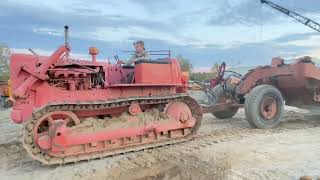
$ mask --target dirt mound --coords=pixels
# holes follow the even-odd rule
[[[116,179],[125,180],[129,179],[138,180],[176,180],[195,179],[199,180],[216,179],[225,179],[227,173],[230,169],[231,165],[224,160],[226,159],[221,159],[221,157],[213,159],[212,157],[210,161],[201,161],[196,157],[192,155],[183,154],[177,154],[174,152],[166,151],[166,153],[156,150],[151,153],[143,153],[143,155],[138,156],[134,158],[127,159],[118,165],[110,169],[108,173],[111,176],[107,179]],[[100,179],[101,177],[105,177],[106,173],[97,171],[94,175],[89,178],[91,179]]]

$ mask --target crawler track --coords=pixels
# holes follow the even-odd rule
[[[162,96],[134,97],[104,101],[90,102],[80,103],[76,104],[56,103],[45,106],[35,111],[31,120],[27,121],[24,126],[23,137],[23,146],[31,156],[33,158],[39,161],[44,164],[48,165],[57,164],[63,164],[85,160],[89,160],[94,159],[101,158],[118,154],[136,151],[168,145],[187,141],[193,138],[198,130],[201,123],[202,115],[201,108],[197,102],[186,94],[176,94],[178,95]],[[166,104],[176,101],[180,101],[185,103],[189,106],[192,111],[192,115],[196,118],[196,122],[195,126],[191,129],[185,129],[190,132],[185,136],[181,138],[172,138],[170,137],[146,144],[137,144],[130,146],[120,147],[115,149],[104,151],[88,153],[84,153],[77,155],[61,157],[56,157],[50,156],[47,152],[40,150],[34,141],[33,133],[32,132],[35,126],[37,120],[42,116],[47,113],[55,111],[66,111],[89,110],[98,110],[118,107],[129,106],[133,102],[137,102],[141,105],[156,104]]]

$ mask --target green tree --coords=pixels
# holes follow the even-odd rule
[[[219,65],[216,61],[216,64],[215,62],[211,68],[211,72],[213,77],[217,77],[218,76],[219,66]]]
[[[196,73],[191,73],[190,80],[194,81],[198,81],[207,83],[208,82],[212,79],[213,79],[213,73],[209,72],[198,72]]]
[[[182,71],[186,71],[190,73],[191,73],[191,72],[193,68],[193,66],[189,59],[182,57],[182,55],[179,55],[175,58],[177,58],[178,61],[179,59],[181,69]]]
[[[0,44],[0,81],[7,81],[9,78],[9,49],[6,45],[2,44]]]

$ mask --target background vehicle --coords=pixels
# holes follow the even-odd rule
[[[229,77],[223,78],[225,67],[224,63],[220,66],[219,71],[220,77],[215,81],[213,88],[202,88],[207,95],[209,104],[211,105],[225,103],[227,107],[219,111],[212,112],[216,117],[222,119],[231,117],[235,115],[239,107],[244,106],[246,118],[252,127],[259,128],[272,128],[277,126],[281,120],[284,107],[284,100],[287,105],[298,107],[304,107],[307,105],[319,105],[320,98],[319,93],[320,84],[319,80],[320,76],[320,70],[311,59],[309,56],[296,59],[292,64],[285,64],[283,59],[279,58],[274,58],[269,66],[258,67],[254,69],[249,70],[243,77],[237,73],[233,72]],[[261,0],[261,3],[265,4],[273,8],[307,26],[319,32],[320,32],[320,25],[316,22],[299,14],[267,0]]]
[[[6,108],[10,106],[10,103],[9,103],[8,99],[11,95],[10,81],[0,81],[0,101],[1,107]]]

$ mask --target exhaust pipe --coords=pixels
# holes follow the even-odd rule
[[[65,31],[64,29],[65,41],[65,45],[67,49],[66,54],[66,58],[70,57],[69,56],[69,50],[70,52],[69,43],[69,27],[70,26],[66,25],[64,27]]]

